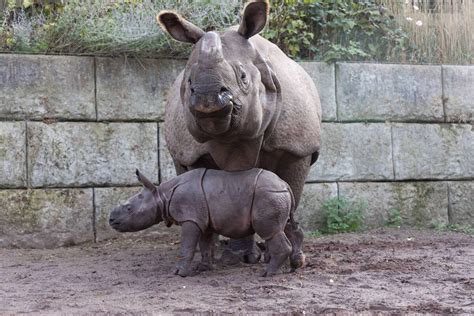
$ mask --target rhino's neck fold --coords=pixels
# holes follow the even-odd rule
[[[212,157],[220,169],[228,171],[238,171],[250,169],[256,167],[258,162],[260,150],[262,145],[263,135],[254,139],[252,139],[229,143],[223,143],[216,140],[211,140],[207,142],[207,148]]]
[[[156,225],[157,224],[161,221],[165,221],[164,222],[168,228],[172,225],[172,220],[168,212],[167,200],[160,187],[157,187],[156,194],[157,210],[157,214],[155,222]]]

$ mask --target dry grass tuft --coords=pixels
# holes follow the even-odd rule
[[[474,61],[474,1],[472,0],[393,0],[380,0],[389,10],[402,28],[408,35],[409,41],[414,49],[412,54],[405,56],[406,62],[425,63],[464,64],[472,64]]]

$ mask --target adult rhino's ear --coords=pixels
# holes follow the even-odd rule
[[[164,31],[168,33],[175,39],[178,41],[183,42],[195,44],[205,33],[203,30],[186,20],[178,14],[174,12],[170,11],[161,11],[156,18],[158,23]]]
[[[156,186],[148,179],[142,174],[141,173],[137,168],[136,170],[136,174],[139,182],[140,181],[144,186],[144,187],[153,192],[156,190]]]
[[[238,32],[240,34],[247,39],[257,34],[263,30],[267,21],[270,6],[268,0],[256,0],[248,3],[245,7],[242,16],[242,20],[239,27]]]

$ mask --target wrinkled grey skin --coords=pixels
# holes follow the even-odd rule
[[[200,168],[185,173],[157,187],[137,170],[137,177],[145,187],[123,204],[115,208],[110,214],[109,223],[116,230],[123,232],[139,231],[164,221],[168,227],[174,224],[182,226],[180,256],[174,273],[184,277],[191,273],[191,264],[197,244],[199,243],[202,260],[199,266],[200,270],[212,270],[213,252],[213,233],[233,238],[242,238],[256,233],[266,241],[266,260],[268,264],[262,276],[270,276],[276,273],[285,260],[289,258],[292,270],[304,265],[304,255],[301,250],[304,234],[293,219],[294,200],[290,187],[275,174],[261,169],[253,169],[237,172],[230,172]]]
[[[165,137],[178,174],[200,167],[227,170],[245,170],[256,167],[272,171],[289,184],[294,194],[297,206],[310,165],[315,162],[319,154],[321,113],[319,95],[311,78],[300,66],[289,58],[276,46],[258,35],[267,22],[269,3],[261,0],[248,3],[243,12],[241,25],[223,32],[205,32],[174,12],[162,11],[157,17],[158,23],[174,39],[194,45],[185,69],[176,80],[169,92],[165,116]]]

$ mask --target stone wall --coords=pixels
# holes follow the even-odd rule
[[[138,191],[134,170],[136,166],[156,182],[171,178],[174,173],[162,132],[163,108],[167,89],[184,65],[183,60],[165,60],[52,56],[0,55],[0,204],[5,205],[0,211],[0,246],[33,247],[53,247],[109,238],[118,235],[107,226],[108,213],[112,207]],[[366,219],[367,225],[381,225],[386,221],[390,210],[398,209],[405,224],[425,226],[452,223],[474,225],[474,66],[426,66],[340,63],[333,65],[303,61],[303,66],[313,78],[320,91],[323,109],[322,154],[310,173],[298,214],[299,219],[308,231],[320,227],[324,220],[320,210],[322,203],[330,197],[342,196],[366,201],[368,206]]]

